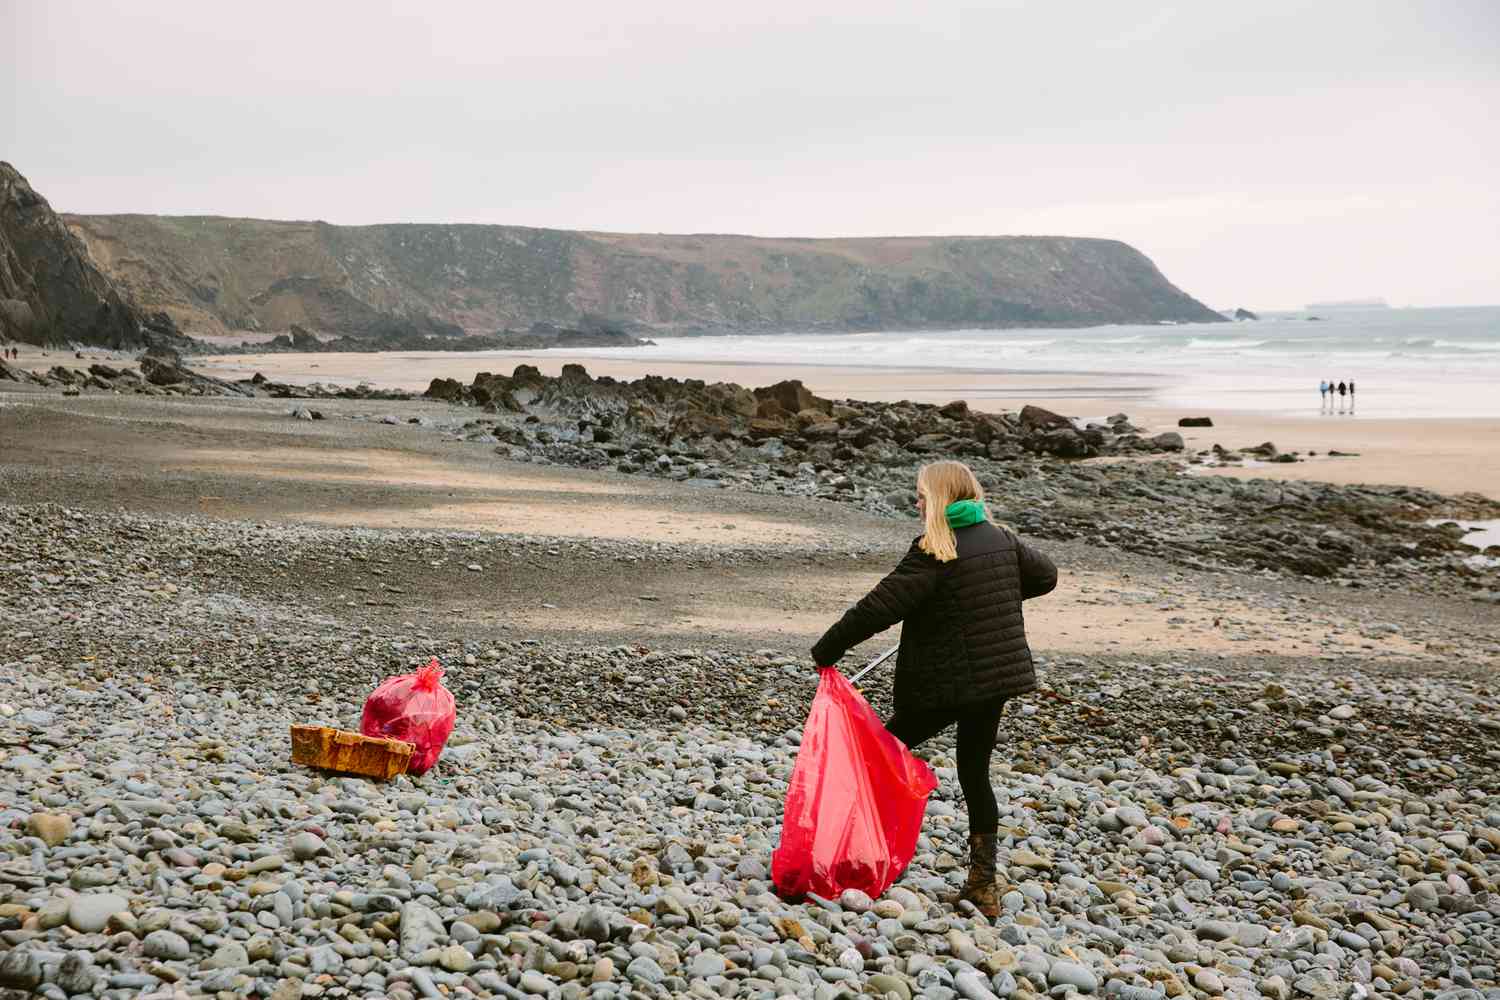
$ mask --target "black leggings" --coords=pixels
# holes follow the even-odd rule
[[[914,748],[957,722],[957,771],[969,814],[970,834],[992,834],[998,831],[999,811],[989,776],[990,755],[997,741],[998,727],[1005,699],[948,709],[920,711],[898,709],[886,723],[886,728],[909,748]]]

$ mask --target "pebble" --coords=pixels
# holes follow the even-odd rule
[[[67,902],[66,922],[74,930],[85,934],[99,933],[107,928],[111,916],[129,912],[129,903],[124,897],[110,893],[81,893]]]
[[[92,993],[100,979],[100,972],[94,965],[92,955],[85,951],[73,951],[64,956],[58,967],[55,983],[67,996]]]
[[[26,832],[31,836],[37,837],[50,847],[56,847],[64,843],[73,832],[74,823],[71,817],[62,814],[42,813],[34,813],[27,819]]]
[[[289,846],[293,857],[299,861],[307,861],[317,857],[328,850],[327,846],[322,839],[315,834],[305,831],[295,835],[292,839]]]
[[[30,991],[39,986],[43,978],[43,968],[39,957],[28,949],[12,949],[0,956],[0,985],[12,989]]]
[[[182,961],[191,957],[191,949],[187,940],[179,934],[169,930],[157,930],[148,934],[142,942],[142,952],[146,957],[160,959],[166,961]]]
[[[351,561],[398,587],[400,566],[509,566],[507,542],[429,532],[410,552],[385,533],[172,521],[148,515],[73,515],[55,506],[8,510],[0,525],[0,599],[48,628],[46,641],[0,633],[0,696],[15,712],[52,711],[55,741],[34,739],[0,759],[0,984],[120,1000],[140,993],[370,997],[702,995],[964,997],[1152,993],[1332,997],[1381,978],[1412,996],[1492,989],[1500,950],[1498,766],[1468,724],[1488,702],[1474,681],[1310,661],[1292,677],[1228,660],[1047,656],[1043,682],[1058,698],[1029,698],[1006,716],[1006,751],[995,756],[1006,914],[994,925],[944,902],[963,877],[967,830],[950,731],[922,747],[941,777],[910,868],[880,899],[852,890],[829,902],[777,898],[767,872],[813,678],[793,653],[531,641],[508,632],[450,639],[418,622],[346,619],[179,570],[171,605],[149,573],[187,557],[227,568],[311,547],[317,565]],[[285,760],[289,718],[353,727],[372,682],[440,655],[459,704],[457,744],[482,750],[444,758],[429,774],[377,782],[306,771]],[[78,590],[51,590],[40,575],[65,543]],[[72,814],[72,830],[52,847],[27,828],[33,816]],[[1431,721],[1416,736],[1374,724],[1404,710]],[[1305,730],[1347,703],[1359,710],[1327,738]],[[318,685],[283,682],[289,664],[319,663]],[[1079,705],[1116,708],[1130,723],[1098,724]],[[1273,681],[1284,687],[1270,712],[1250,708]],[[541,559],[548,549],[517,542],[515,552]]]
[[[1091,993],[1098,989],[1098,977],[1091,971],[1079,963],[1062,960],[1052,962],[1047,974],[1047,983],[1052,986],[1069,986],[1082,992]]]

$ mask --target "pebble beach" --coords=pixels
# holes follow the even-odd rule
[[[64,997],[744,997],[1067,997],[1500,997],[1500,630],[1486,568],[1466,572],[1453,532],[1425,526],[1488,501],[1303,485],[1350,540],[1327,573],[1296,558],[1243,562],[1233,539],[1189,538],[1195,519],[1228,536],[1248,506],[1286,503],[1268,484],[1174,473],[1162,463],[1028,461],[1009,492],[1017,526],[1066,568],[1053,615],[1044,600],[1027,609],[1044,690],[1007,707],[992,777],[1001,805],[1002,915],[993,922],[947,901],[964,877],[965,816],[948,735],[922,750],[940,777],[912,866],[885,896],[782,901],[768,878],[785,789],[816,680],[806,646],[890,565],[916,530],[879,475],[840,486],[814,469],[802,485],[768,492],[727,464],[714,490],[664,468],[572,467],[534,439],[497,449],[496,425],[472,426],[473,410],[435,402],[319,402],[323,421],[296,420],[291,402],[0,393],[0,610],[0,991]],[[459,723],[436,769],[380,783],[291,765],[290,724],[357,728],[361,701],[378,682],[436,657],[445,665]],[[1359,524],[1397,501],[1425,507],[1409,555],[1392,562]],[[1296,554],[1311,520],[1275,525]],[[889,676],[875,675],[865,694],[888,711]],[[878,654],[894,636],[878,636],[850,660]]]

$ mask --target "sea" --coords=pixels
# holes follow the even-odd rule
[[[1486,307],[1357,309],[1261,314],[1261,319],[1209,324],[1118,325],[1076,329],[1026,329],[834,334],[787,333],[750,336],[660,338],[654,348],[568,351],[574,355],[642,360],[642,351],[662,360],[949,371],[974,377],[964,397],[1005,396],[1004,390],[985,391],[983,375],[1013,373],[1110,376],[1141,390],[1148,403],[1179,408],[1224,409],[1316,418],[1338,403],[1325,403],[1318,391],[1319,381],[1355,382],[1354,408],[1366,418],[1457,418],[1500,417],[1500,306]],[[1076,395],[1098,395],[1097,388],[1080,388]]]

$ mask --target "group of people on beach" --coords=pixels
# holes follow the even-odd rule
[[[932,738],[951,725],[957,725],[956,767],[969,818],[969,867],[967,879],[955,902],[966,901],[987,917],[998,916],[997,863],[999,811],[989,774],[1003,708],[1008,699],[1037,690],[1036,674],[1024,629],[1022,602],[1054,590],[1058,574],[1052,560],[1008,529],[990,520],[981,485],[967,464],[942,460],[922,467],[917,478],[917,511],[924,528],[894,570],[842,616],[811,649],[818,670],[832,669],[848,650],[899,622],[903,624],[894,677],[894,711],[884,726],[910,749]]]
[[[1341,381],[1335,384],[1330,380],[1323,380],[1319,385],[1320,399],[1325,407],[1331,409],[1336,394],[1341,404],[1347,395],[1351,408],[1354,402],[1355,388],[1355,383],[1352,379],[1347,382]]]

